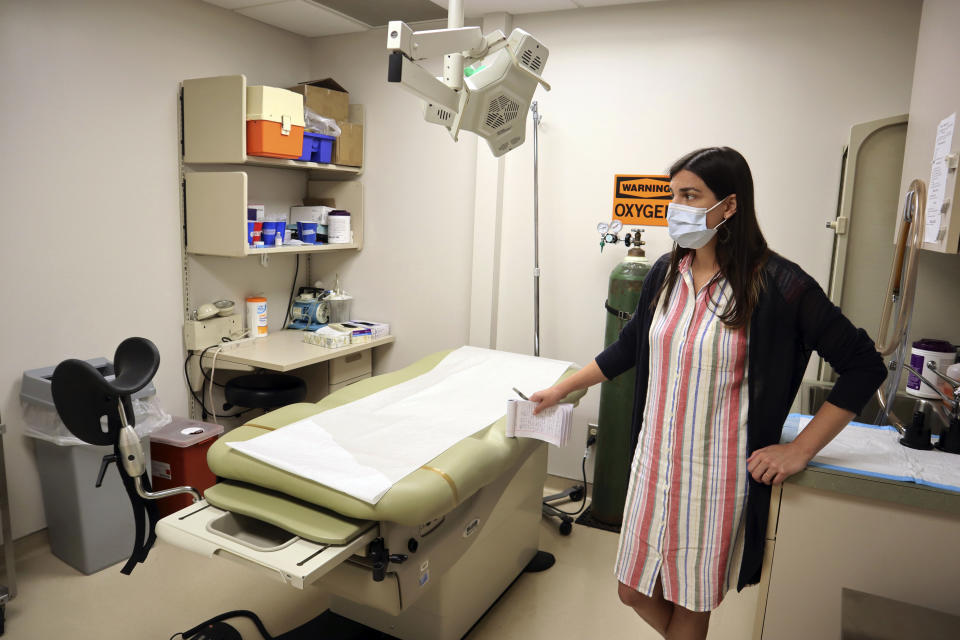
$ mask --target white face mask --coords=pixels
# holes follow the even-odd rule
[[[706,227],[706,214],[722,203],[725,198],[709,208],[701,208],[680,204],[670,203],[667,210],[668,232],[671,237],[681,248],[698,249],[706,245],[715,235],[720,225],[724,223],[726,219],[722,220],[715,228]]]

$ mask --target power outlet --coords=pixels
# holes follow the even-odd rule
[[[598,424],[592,424],[588,423],[587,434],[587,447],[593,446],[596,442],[599,429]]]
[[[241,336],[243,331],[241,317],[238,313],[230,316],[209,318],[205,320],[187,320],[184,325],[184,342],[187,350],[198,351],[221,343],[223,338],[235,339]]]

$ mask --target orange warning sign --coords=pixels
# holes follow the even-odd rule
[[[667,226],[666,212],[673,195],[669,185],[670,179],[668,175],[615,175],[615,184],[612,219],[621,221],[624,226]]]

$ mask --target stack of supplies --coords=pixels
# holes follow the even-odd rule
[[[384,323],[358,320],[350,320],[351,324],[358,325],[370,329],[372,339],[375,340],[389,336],[389,324]]]
[[[344,322],[327,325],[339,330],[350,333],[350,344],[365,344],[372,341],[372,332],[370,328],[349,322]]]

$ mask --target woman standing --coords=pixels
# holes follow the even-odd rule
[[[804,468],[811,458],[849,423],[887,376],[882,360],[866,332],[855,328],[826,297],[817,283],[798,266],[769,250],[756,220],[752,175],[743,156],[731,148],[698,149],[677,161],[670,169],[672,198],[667,217],[674,250],[657,261],[644,282],[638,308],[615,342],[575,375],[530,397],[541,411],[570,393],[637,368],[633,429],[634,454],[616,568],[620,598],[667,639],[705,639],[710,615],[731,586],[742,587],[759,582],[771,487]],[[782,427],[814,349],[840,374],[827,401],[792,443],[778,445]]]

